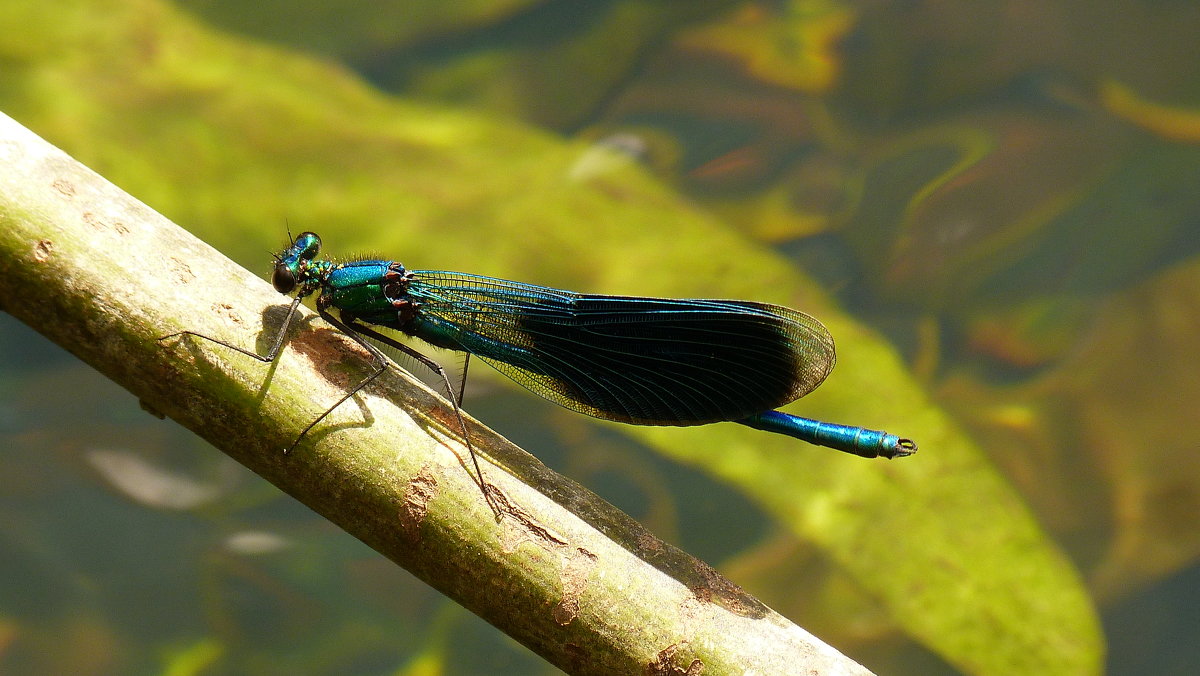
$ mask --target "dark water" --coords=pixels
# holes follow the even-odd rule
[[[1195,663],[1200,445],[1191,429],[1200,398],[1195,362],[1200,309],[1200,45],[1200,11],[1189,3],[1070,2],[973,4],[844,2],[552,3],[407,3],[402,11],[349,3],[230,3],[180,1],[189,14],[122,15],[76,8],[82,36],[140,30],[128,63],[95,46],[81,99],[129,86],[135,113],[100,126],[102,112],[47,93],[61,64],[13,37],[26,29],[0,31],[20,73],[0,89],[0,106],[245,264],[264,271],[284,225],[342,233],[347,247],[378,248],[417,267],[475,266],[471,271],[616,292],[679,288],[702,294],[730,251],[669,220],[621,231],[616,204],[649,202],[613,178],[638,167],[669,195],[745,245],[814,279],[849,326],[867,328],[900,356],[907,386],[924,393],[986,457],[987,471],[1034,516],[1046,551],[1064,553],[1079,589],[1104,627],[1101,642],[1073,664],[1021,665],[1022,670],[1187,674]],[[5,315],[0,320],[0,667],[3,674],[300,673],[554,673],[542,661],[169,421],[149,416],[133,397]],[[1004,664],[913,628],[914,618],[762,499],[700,460],[670,459],[611,426],[599,427],[476,373],[465,405],[474,415],[635,516],[656,533],[713,564],[779,611],[879,673],[1008,673]],[[474,139],[424,183],[383,177],[358,194],[331,179],[379,155],[385,164],[419,163],[419,152],[392,137],[311,139],[301,124],[283,151],[257,136],[255,111],[220,106],[239,76],[218,69],[155,88],[143,77],[209,31],[251,44],[266,43],[341,65],[387,96],[511,125],[577,157],[559,176],[608,186],[606,204],[561,202],[533,181],[477,194],[479,164],[500,153],[522,177],[522,156],[508,136]],[[377,210],[387,218],[418,212],[429,224],[422,250],[369,219]],[[207,160],[206,134],[231,127],[256,140],[236,159]],[[641,264],[641,279],[606,278],[607,263],[577,253],[609,246]],[[843,329],[838,374],[855,368],[868,346]],[[278,83],[312,77],[316,118],[331,87],[318,75],[279,71]],[[982,617],[1008,601],[998,596],[962,600]],[[255,163],[276,163],[283,178],[260,182]],[[1016,641],[1010,627],[998,627],[985,645]],[[342,145],[355,146],[329,174],[320,173]],[[268,78],[254,83],[263,102],[278,94]],[[552,213],[542,225],[529,219],[540,199]],[[838,415],[861,417],[874,395]],[[678,272],[658,262],[709,261]],[[390,194],[427,188],[412,204]],[[79,35],[63,33],[42,44],[67,44]],[[919,543],[896,533],[897,552]],[[963,552],[937,551],[930,560],[953,560]],[[328,206],[361,197],[355,209]]]

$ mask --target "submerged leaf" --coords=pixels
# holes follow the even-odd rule
[[[164,2],[131,0],[115,11],[106,3],[77,2],[24,7],[22,18],[0,14],[0,41],[9,85],[0,92],[0,106],[74,155],[243,262],[265,270],[288,221],[293,229],[319,229],[334,252],[369,247],[417,268],[459,269],[593,292],[751,299],[796,307],[823,319],[838,342],[840,365],[822,388],[790,409],[807,415],[889,429],[920,442],[920,454],[895,463],[848,458],[729,424],[687,429],[621,427],[660,450],[736,485],[800,537],[812,541],[885,607],[896,625],[947,660],[973,672],[1095,672],[1102,656],[1098,623],[1078,575],[1012,490],[959,429],[929,402],[887,343],[836,309],[823,292],[780,257],[754,245],[631,165],[579,177],[576,167],[583,147],[516,123],[385,97],[336,67],[211,31]]]

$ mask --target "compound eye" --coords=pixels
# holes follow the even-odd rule
[[[275,267],[272,279],[272,283],[276,291],[283,294],[289,293],[296,287],[296,281],[294,273],[286,265],[280,264]]]

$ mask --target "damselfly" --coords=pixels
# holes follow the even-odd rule
[[[826,328],[815,318],[790,308],[749,301],[634,297],[584,294],[459,272],[408,269],[396,261],[361,260],[338,263],[316,259],[322,243],[316,233],[304,232],[276,257],[272,283],[277,292],[296,295],[266,356],[189,330],[165,336],[196,335],[265,362],[276,359],[301,300],[319,291],[315,305],[320,316],[370,352],[373,371],[301,431],[285,452],[293,450],[314,426],[386,370],[388,360],[373,340],[409,355],[439,375],[454,409],[481,488],[491,501],[460,410],[462,387],[456,393],[445,370],[437,362],[369,325],[391,329],[439,347],[475,355],[536,394],[572,410],[603,419],[638,425],[687,426],[729,421],[866,457],[903,457],[917,451],[915,442],[881,431],[818,421],[773,410],[812,392],[827,376],[835,364],[834,342]]]

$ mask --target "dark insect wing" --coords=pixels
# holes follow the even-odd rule
[[[820,322],[806,314],[783,307],[744,301],[646,298],[581,294],[504,280],[443,271],[416,271],[407,293],[421,308],[410,327],[414,335],[438,346],[469,351],[534,392],[568,408],[602,418],[634,424],[691,425],[739,419],[786,404],[810,392],[824,380],[835,363],[833,340]]]

